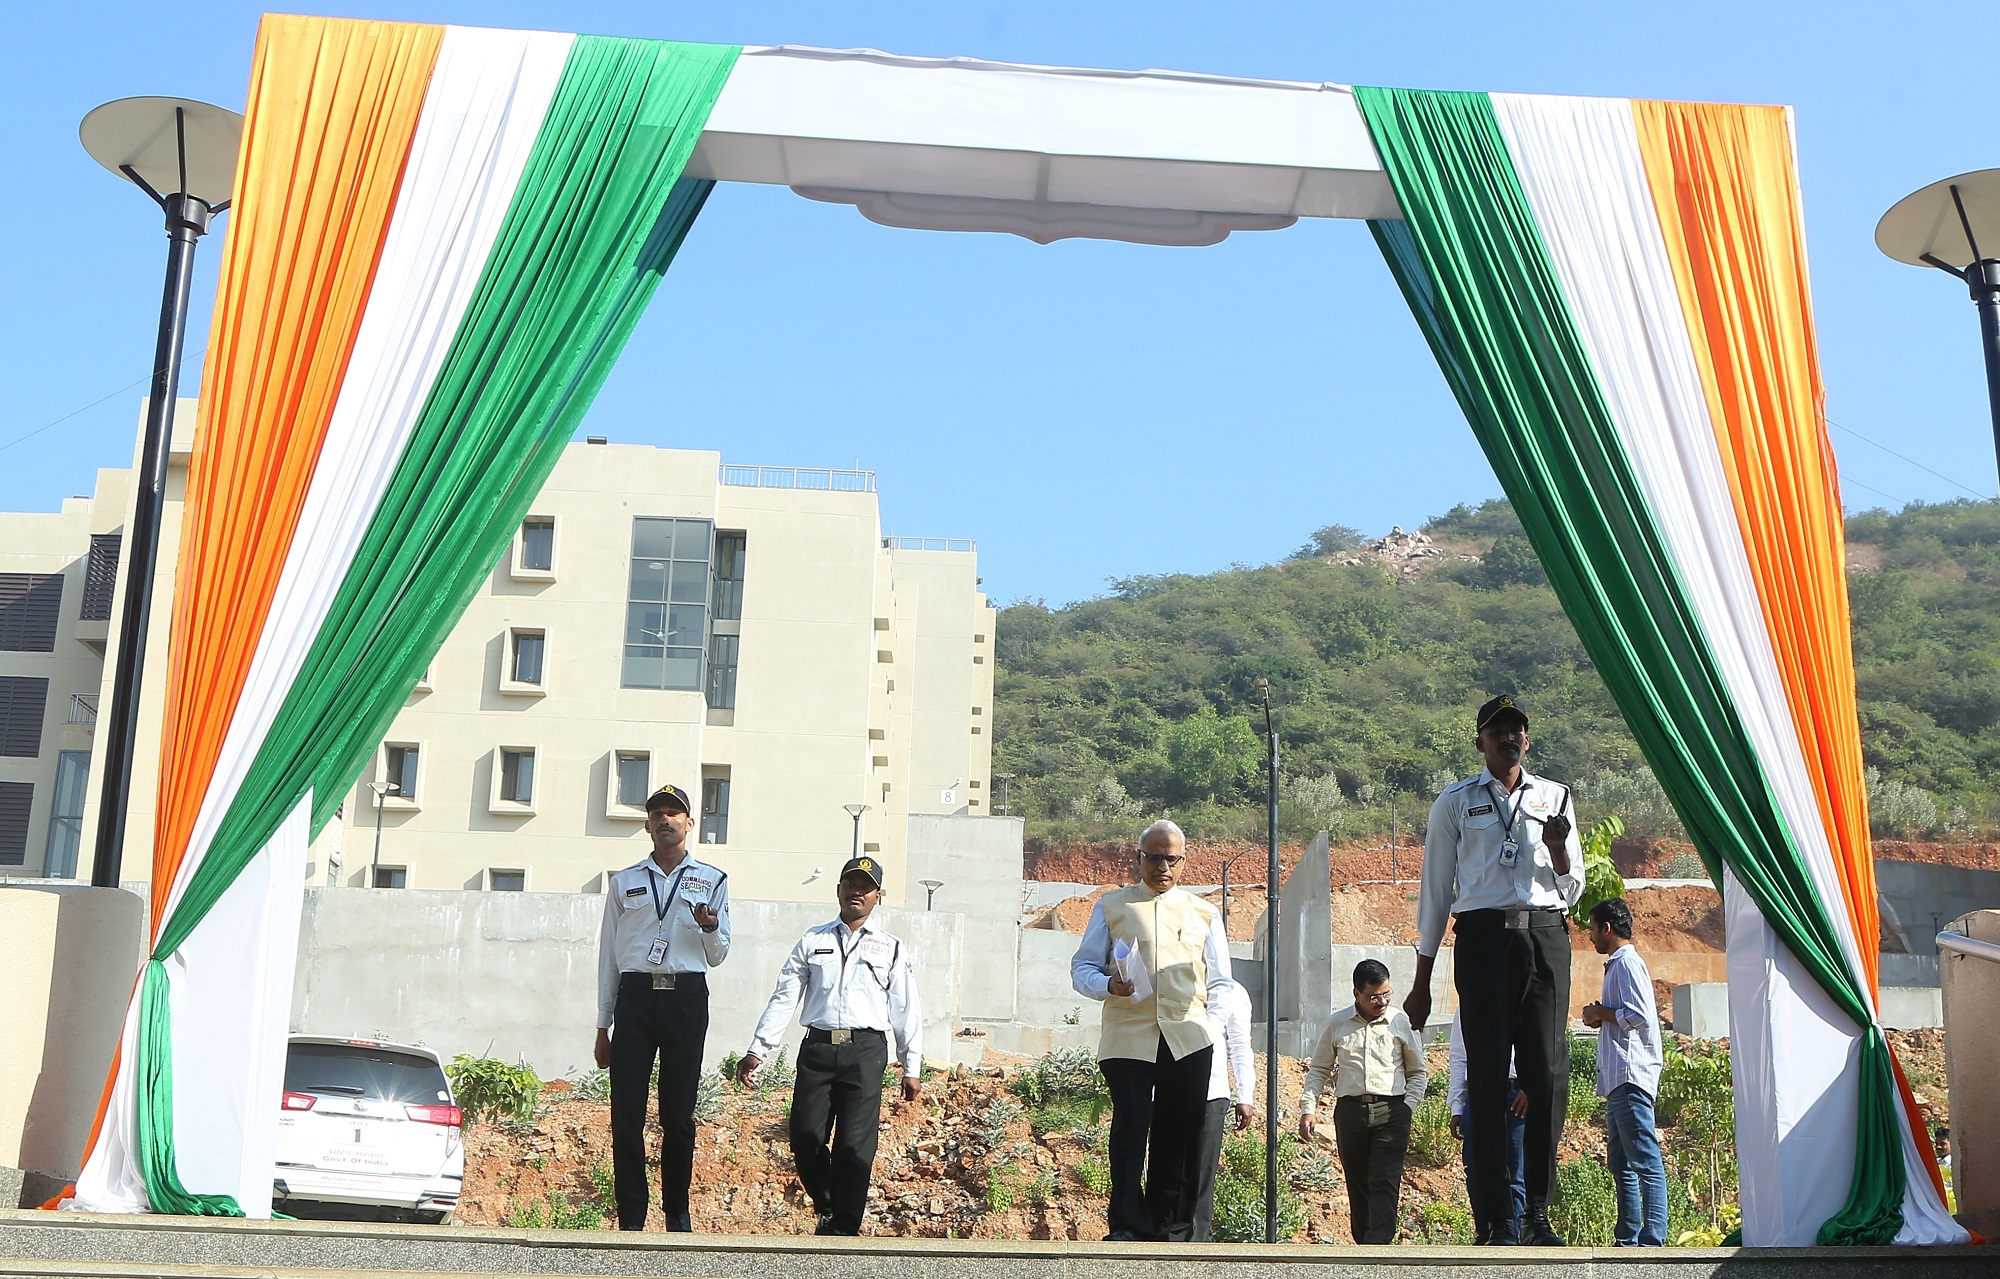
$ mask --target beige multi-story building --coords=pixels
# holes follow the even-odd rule
[[[341,884],[497,890],[601,891],[603,872],[644,856],[643,798],[670,781],[695,798],[702,855],[729,870],[737,896],[768,899],[822,898],[855,843],[884,859],[893,902],[922,891],[901,875],[911,815],[988,812],[994,611],[980,590],[973,544],[883,537],[872,473],[725,465],[716,453],[603,443],[570,445],[528,517],[395,721],[336,824],[314,843],[314,876]],[[115,661],[118,534],[130,512],[130,471],[100,471],[95,499],[70,499],[59,514],[0,516],[0,735],[9,754],[0,754],[0,874],[89,875],[97,810],[91,714],[109,702],[107,648]],[[148,877],[171,573],[194,403],[180,408],[122,878]],[[25,709],[38,694],[39,734],[29,743]]]

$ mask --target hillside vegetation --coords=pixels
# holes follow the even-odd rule
[[[1460,506],[1422,526],[1441,554],[1418,572],[1369,555],[1358,533],[1330,525],[1285,562],[1205,574],[1118,579],[1107,596],[1056,609],[1025,601],[1002,610],[996,640],[995,774],[1012,773],[1011,802],[1036,838],[1129,834],[1136,820],[1169,811],[1194,837],[1254,836],[1264,822],[1262,721],[1256,681],[1270,680],[1283,761],[1282,828],[1293,838],[1326,826],[1349,838],[1389,828],[1419,829],[1430,800],[1442,786],[1479,768],[1471,721],[1475,707],[1494,692],[1513,692],[1534,716],[1533,767],[1575,785],[1585,821],[1616,811],[1634,834],[1676,836],[1678,823],[1560,607],[1508,503]],[[1879,834],[1938,836],[1992,828],[2000,814],[1993,769],[2000,750],[2000,626],[1993,599],[2000,576],[2000,503],[1963,502],[1857,514],[1848,521],[1849,574],[1864,750],[1870,767],[1871,815]]]

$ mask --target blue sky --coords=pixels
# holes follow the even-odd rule
[[[719,449],[729,461],[869,468],[879,472],[885,532],[978,538],[987,588],[998,600],[1087,598],[1112,578],[1271,561],[1331,521],[1377,533],[1498,492],[1360,223],[1314,221],[1197,250],[890,230],[775,187],[720,187],[583,428],[622,441]],[[1819,333],[1847,501],[1854,508],[1994,493],[1995,465],[1973,311],[1955,281],[1887,261],[1872,247],[1874,221],[1899,196],[1938,177],[2000,163],[1990,88],[1971,69],[1962,35],[1988,26],[1990,4],[1926,5],[1922,32],[1895,32],[1878,5],[1765,3],[1424,5],[1105,3],[550,3],[379,2],[301,6],[335,14],[747,43],[793,43],[1115,68],[1161,67],[1263,77],[1427,87],[1789,103],[1796,108]],[[151,353],[165,243],[149,204],[93,165],[76,142],[76,122],[101,100],[163,92],[241,106],[259,5],[207,0],[199,5],[36,5],[11,15],[0,75],[15,213],[0,252],[0,357],[11,411],[0,417],[0,510],[50,510],[129,457],[143,380]],[[221,242],[204,244],[189,345],[197,376]]]

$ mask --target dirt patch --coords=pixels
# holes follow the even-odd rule
[[[1887,840],[1878,840],[1873,845],[1877,861],[1901,861],[1975,869],[2000,871],[2000,843],[1984,842],[1944,843],[1929,843]]]
[[[1723,952],[1724,948],[1724,920],[1720,895],[1713,888],[1689,886],[1639,888],[1627,891],[1626,898],[1633,915],[1634,939],[1642,954]],[[1571,939],[1574,950],[1592,949],[1586,929],[1572,929]]]

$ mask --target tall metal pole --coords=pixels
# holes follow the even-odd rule
[[[374,846],[370,877],[368,886],[371,890],[379,887],[379,858],[381,843],[384,802],[386,794],[391,790],[399,790],[399,786],[390,786],[372,781],[369,785],[374,794],[377,820],[375,826]]]
[[[1281,875],[1278,840],[1279,789],[1278,784],[1279,755],[1273,720],[1267,679],[1259,679],[1258,687],[1266,723],[1268,811],[1267,928],[1265,981],[1267,1070],[1266,1075],[1266,1142],[1265,1193],[1266,1243],[1277,1243],[1278,1217],[1278,1013],[1277,984],[1280,967],[1280,899]]]
[[[196,243],[220,208],[183,192],[160,195],[127,166],[127,174],[158,201],[164,213],[169,246],[143,443],[136,480],[133,516],[121,557],[126,581],[113,682],[100,790],[99,821],[92,884],[114,888],[120,881],[130,786],[164,497]],[[184,134],[181,174],[185,186]]]
[[[2000,259],[1977,260],[1966,268],[1963,276],[1979,314],[1990,411],[1995,439],[1996,459],[2000,459]]]

